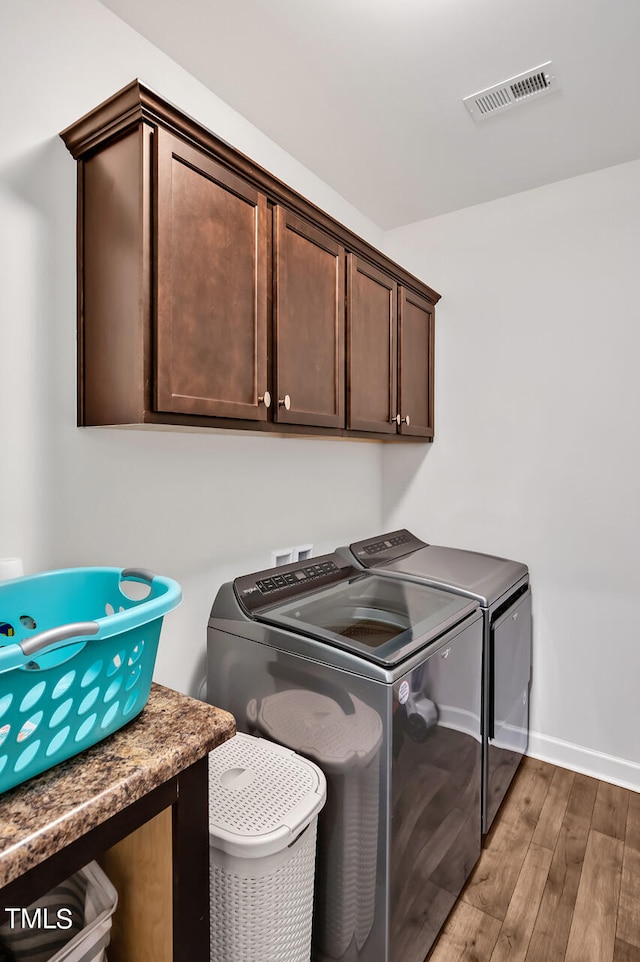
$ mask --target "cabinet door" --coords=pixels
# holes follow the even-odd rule
[[[424,298],[402,287],[399,290],[399,326],[398,405],[402,422],[399,427],[400,434],[428,437],[434,437],[434,309],[432,304]]]
[[[157,188],[156,197],[157,239],[157,323],[155,400],[157,411],[261,420],[267,419],[267,408],[260,400],[267,386],[267,261],[266,198],[239,177],[167,131],[157,129]]]
[[[345,257],[344,248],[329,236],[297,216],[278,206],[275,210],[275,289],[274,294],[275,418],[281,422],[332,427],[344,427],[344,363]]]
[[[397,349],[396,330],[397,282],[387,274],[353,254],[348,254],[347,344],[347,428],[384,433],[396,433]]]

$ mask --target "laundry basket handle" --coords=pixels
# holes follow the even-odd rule
[[[135,568],[122,569],[121,576],[122,580],[137,579],[151,583],[156,577],[156,573],[144,568]]]
[[[29,656],[53,644],[76,637],[96,634],[99,630],[99,625],[94,621],[71,623],[46,630],[28,639],[18,643],[24,655]]]

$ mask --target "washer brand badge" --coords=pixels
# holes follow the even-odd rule
[[[404,705],[408,701],[410,692],[410,687],[408,681],[404,680],[399,684],[398,695],[399,704]]]

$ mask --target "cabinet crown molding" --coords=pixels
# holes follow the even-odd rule
[[[376,250],[373,259],[371,245],[222,139],[162,97],[139,79],[136,79],[62,131],[60,137],[75,160],[82,161],[107,142],[115,139],[137,125],[144,123],[165,128],[210,153],[216,160],[243,177],[266,194],[269,200],[307,218],[311,223],[319,225],[345,248],[376,265],[382,264],[404,285],[425,297],[435,306],[440,298],[440,294],[405,269]]]

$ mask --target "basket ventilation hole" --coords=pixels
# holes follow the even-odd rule
[[[5,724],[0,730],[0,747],[4,743],[12,727],[8,724]]]
[[[8,693],[0,697],[0,719],[9,708],[13,700],[13,693]]]
[[[24,614],[20,616],[20,623],[26,628],[32,630],[36,628],[36,621],[29,615]]]
[[[58,706],[52,715],[49,724],[49,728],[54,728],[64,720],[73,706],[73,699],[69,698]]]
[[[128,715],[133,709],[138,699],[138,691],[133,691],[129,697],[124,707],[123,712],[124,716]]]
[[[105,613],[109,616],[113,615],[115,612],[114,606],[109,602],[108,601],[105,605]]]
[[[129,667],[130,666],[134,665],[138,660],[141,656],[143,651],[144,646],[144,642],[142,639],[132,650],[127,663]]]
[[[91,684],[99,675],[102,670],[103,666],[102,660],[98,660],[89,667],[85,673],[81,681],[81,687],[84,688]]]
[[[130,691],[134,687],[138,680],[140,676],[142,666],[139,663],[133,667],[130,673],[125,686],[125,691]]]
[[[113,659],[109,662],[106,673],[108,678],[109,677],[113,676],[120,668],[123,665],[125,657],[125,652],[121,651],[113,657]]]
[[[104,695],[103,700],[105,704],[112,700],[116,695],[119,691],[122,685],[122,677],[120,676],[112,681],[109,685]]]
[[[82,701],[78,709],[78,715],[80,716],[86,714],[96,701],[100,692],[100,688],[96,686],[88,693]]]
[[[18,758],[14,766],[14,771],[17,773],[21,772],[35,757],[39,749],[41,744],[40,740],[31,743],[21,754]]]
[[[116,700],[109,708],[105,714],[101,724],[101,729],[107,729],[112,722],[116,716],[118,712],[120,703]]]
[[[76,674],[75,670],[71,670],[64,675],[56,684],[51,696],[54,700],[60,697],[67,693],[73,682]]]
[[[19,711],[26,712],[36,704],[44,692],[46,687],[45,681],[41,681],[30,689],[22,700]]]
[[[43,716],[43,712],[39,711],[24,722],[17,736],[17,742],[19,743],[25,740],[33,734],[41,723]]]
[[[10,623],[4,622],[0,622],[0,636],[13,637],[15,633],[14,627]]]
[[[0,757],[0,775],[2,772],[7,762],[8,758],[9,757],[5,755],[5,756]]]
[[[68,738],[70,731],[70,726],[66,726],[66,727],[57,732],[51,741],[45,753],[47,757],[49,757],[57,753],[62,747]]]
[[[75,736],[75,741],[78,743],[84,740],[91,732],[97,720],[97,715],[95,712],[83,722],[79,728]]]

